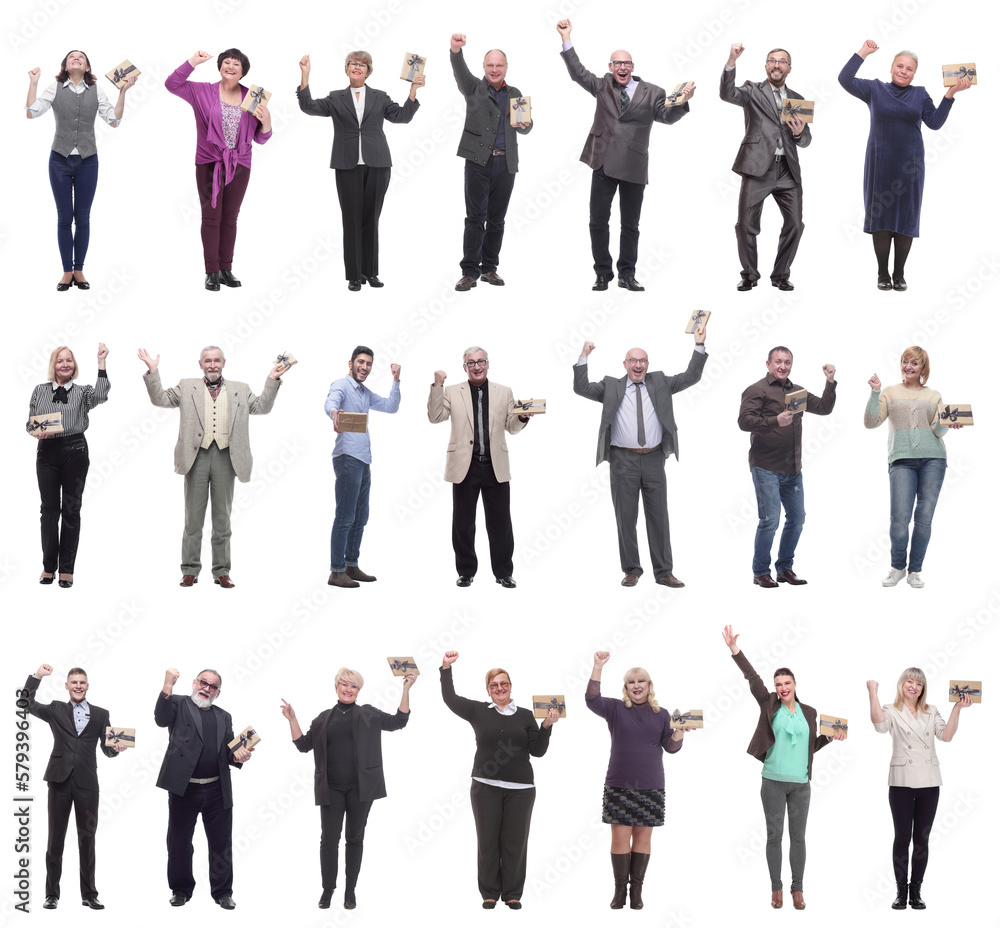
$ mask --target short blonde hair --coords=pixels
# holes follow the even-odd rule
[[[911,346],[902,353],[900,359],[900,365],[907,359],[919,360],[922,366],[919,381],[922,386],[926,385],[929,378],[930,370],[929,356],[927,351],[919,346]]]
[[[497,667],[491,669],[486,672],[485,684],[488,692],[491,683],[494,678],[501,673],[506,675],[508,678],[508,682],[511,682],[509,673],[502,668]]]
[[[635,682],[642,679],[648,683],[648,691],[647,702],[654,712],[660,712],[660,707],[655,697],[655,692],[653,683],[647,670],[641,667],[633,667],[624,674],[624,684],[622,689],[623,697],[623,701],[627,708],[632,708],[633,704],[628,694],[627,688],[629,682]]]
[[[919,60],[917,55],[913,51],[907,50],[902,50],[893,57],[892,64],[894,64],[898,58],[904,56],[909,57],[914,61],[915,69],[919,66]]]
[[[357,61],[366,65],[368,77],[373,71],[373,59],[369,52],[362,50],[357,50],[348,53],[345,59],[345,73],[347,73],[349,66],[352,61]]]
[[[894,708],[898,710],[902,710],[904,706],[903,687],[907,679],[912,679],[921,684],[921,692],[917,699],[916,707],[918,712],[927,712],[926,694],[927,686],[926,677],[924,673],[920,668],[910,667],[903,671],[897,683],[896,694],[896,698],[894,702]]]
[[[55,366],[58,355],[65,350],[70,351],[74,366],[71,380],[75,380],[78,376],[79,372],[78,364],[75,358],[75,355],[69,347],[64,345],[55,348],[50,356],[47,373],[48,381],[55,382]]]
[[[359,690],[364,687],[364,679],[360,672],[342,666],[336,673],[335,678],[335,685],[344,681],[355,684]]]

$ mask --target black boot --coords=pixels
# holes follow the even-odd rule
[[[610,905],[611,909],[623,909],[626,900],[631,857],[630,853],[618,854],[611,852],[611,859],[614,876],[615,889],[613,898]]]
[[[919,910],[925,909],[926,905],[922,899],[920,893],[922,882],[911,882],[909,885],[909,903],[911,908]]]
[[[895,910],[905,910],[907,906],[907,899],[908,887],[906,881],[897,881],[897,895],[891,907]]]
[[[641,896],[642,886],[650,855],[632,852],[631,856],[629,896],[630,896],[630,909],[643,909],[643,902]]]

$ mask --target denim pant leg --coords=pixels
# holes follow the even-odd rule
[[[805,514],[802,477],[800,473],[793,475],[780,475],[779,488],[781,504],[784,510],[784,523],[775,567],[778,572],[792,568],[797,544],[804,524]]]
[[[917,459],[900,459],[889,466],[890,492],[890,540],[891,566],[898,571],[907,567],[907,551],[909,539],[909,525],[912,515],[917,494],[918,482]]]
[[[336,479],[335,486],[335,496],[336,510],[331,535],[331,571],[342,572],[346,570],[346,555],[349,537],[359,514],[362,482],[368,467],[363,462],[348,455],[340,455],[332,460]],[[367,494],[365,500],[365,516],[367,519]]]
[[[918,458],[916,505],[913,515],[913,528],[910,547],[909,571],[920,572],[923,566],[923,561],[930,538],[932,520],[945,475],[947,464],[945,458]]]
[[[73,268],[73,179],[68,159],[54,151],[49,154],[49,177],[57,211],[57,240],[64,272],[71,272]]]
[[[369,503],[371,478],[369,465],[359,462],[362,468],[358,492],[357,505],[354,522],[348,533],[345,554],[345,565],[358,567],[359,554],[363,535],[369,516]]]
[[[781,501],[779,487],[779,475],[775,473],[759,467],[752,467],[751,472],[757,500],[759,519],[755,537],[752,571],[755,577],[769,573],[770,569],[772,541],[780,519]]]

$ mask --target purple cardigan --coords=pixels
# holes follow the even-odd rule
[[[212,83],[187,81],[194,69],[188,61],[184,61],[164,82],[167,90],[187,101],[194,110],[197,132],[196,164],[215,163],[211,206],[216,207],[218,193],[222,185],[231,182],[238,164],[250,169],[252,149],[251,140],[263,145],[271,136],[272,132],[263,132],[260,122],[250,113],[242,113],[235,149],[228,149],[225,143],[219,93],[219,81]],[[242,96],[246,95],[248,89],[241,84]]]
[[[673,731],[669,728],[670,712],[665,709],[655,713],[648,704],[627,708],[621,699],[614,699],[600,696],[600,681],[589,680],[586,692],[586,703],[589,709],[606,720],[611,734],[611,752],[605,785],[633,789],[664,789],[665,784],[662,761],[662,752],[675,753],[683,747],[683,741],[671,741]]]

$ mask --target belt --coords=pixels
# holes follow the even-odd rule
[[[784,161],[786,156],[784,155],[775,154],[774,159],[775,162],[782,162]]]
[[[491,455],[477,455],[473,454],[473,460],[479,463],[483,464],[487,464],[491,463]]]
[[[492,150],[492,155],[495,156],[505,155],[505,150]]]
[[[620,450],[636,454],[644,455],[661,449],[663,443],[660,443],[653,447],[649,448],[628,448],[620,446],[612,446]]]
[[[221,778],[218,776],[213,777],[205,778],[190,778],[189,783],[201,785],[206,785],[217,781]]]

